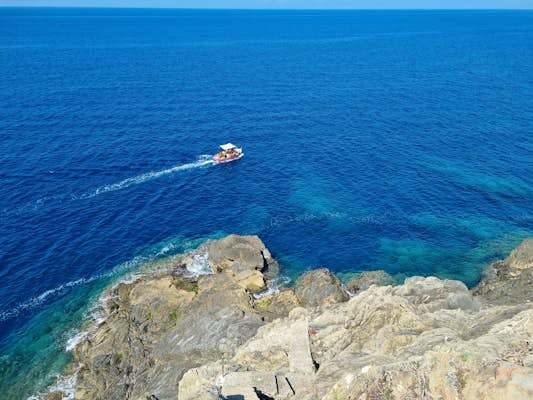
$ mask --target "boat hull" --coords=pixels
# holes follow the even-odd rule
[[[222,163],[226,163],[230,162],[235,161],[243,157],[244,153],[240,153],[239,155],[231,158],[220,158],[216,156],[212,159],[217,163],[221,164]]]

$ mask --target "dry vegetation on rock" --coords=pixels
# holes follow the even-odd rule
[[[75,395],[76,399],[177,399],[181,400],[248,399],[364,400],[409,399],[533,399],[533,308],[532,304],[533,240],[527,240],[505,260],[493,265],[487,278],[472,291],[459,281],[414,277],[397,286],[379,286],[374,283],[390,283],[383,273],[366,275],[349,285],[355,295],[350,299],[338,279],[326,270],[315,270],[302,277],[294,288],[284,289],[278,294],[256,299],[253,294],[265,289],[265,277],[271,278],[278,273],[278,265],[259,238],[233,235],[204,245],[196,252],[207,252],[213,273],[196,279],[184,275],[187,264],[194,261],[194,254],[176,258],[165,269],[146,274],[134,282],[117,284],[104,295],[109,297],[103,312],[106,318],[73,352],[79,367]]]

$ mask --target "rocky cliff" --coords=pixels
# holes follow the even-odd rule
[[[324,399],[533,399],[533,240],[527,240],[506,259],[491,266],[481,284],[471,292],[462,282],[429,278],[414,277],[395,287],[384,272],[367,273],[344,285],[328,270],[316,270],[304,275],[294,287],[264,295],[268,283],[278,275],[278,264],[258,237],[231,235],[223,239],[208,242],[192,253],[167,259],[130,282],[120,283],[104,293],[103,319],[73,351],[77,373],[75,399],[156,399],[203,400]],[[190,271],[213,271],[196,277]]]

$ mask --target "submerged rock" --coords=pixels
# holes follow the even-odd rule
[[[253,295],[261,285],[253,285],[245,277],[277,272],[277,264],[258,237],[230,236],[205,246],[213,274],[194,278],[183,276],[178,267],[145,275],[133,282],[119,284],[106,293],[105,321],[73,351],[79,368],[75,399],[177,399],[181,400],[248,399],[304,400],[381,399],[533,399],[533,314],[531,282],[533,251],[530,241],[526,241],[505,260],[492,266],[497,271],[472,291],[459,281],[414,277],[397,286],[366,284],[386,277],[380,273],[360,279],[357,293],[350,299],[337,278],[327,270],[317,270],[304,275],[295,287],[259,298]],[[194,257],[187,255],[178,261],[186,266]]]

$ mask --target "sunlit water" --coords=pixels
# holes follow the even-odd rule
[[[400,280],[409,275],[435,275],[476,284],[484,266],[501,257],[533,231],[533,45],[533,12],[299,12],[126,10],[0,9],[0,279],[0,391],[5,398],[22,399],[50,384],[70,358],[64,350],[85,319],[90,317],[101,289],[151,259],[192,248],[205,239],[230,233],[259,234],[282,265],[283,273],[294,278],[310,268],[327,267],[345,277],[356,271],[383,268]],[[216,165],[209,160],[219,144],[230,141],[244,147],[245,157],[235,163]]]

